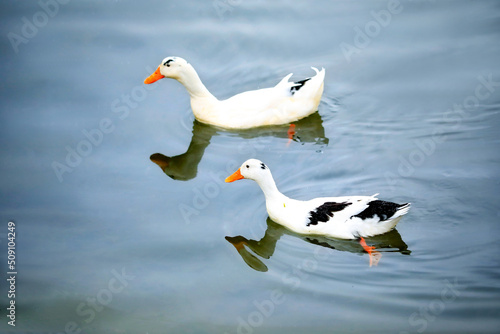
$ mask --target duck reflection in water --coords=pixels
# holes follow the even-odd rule
[[[155,153],[150,156],[151,161],[158,165],[166,175],[175,180],[187,181],[196,177],[198,166],[213,136],[218,134],[221,131],[226,131],[213,126],[204,124],[194,120],[191,142],[186,152],[179,155],[170,157],[160,153]],[[327,146],[329,140],[325,136],[325,131],[322,124],[322,119],[318,112],[291,124],[278,126],[270,126],[245,130],[241,130],[235,133],[242,138],[249,139],[258,137],[271,136],[289,140],[284,144],[285,148],[291,141],[303,143],[312,143],[316,145]]]
[[[290,235],[299,238],[316,245],[340,251],[345,251],[362,254],[366,252],[365,248],[356,240],[334,239],[321,236],[302,235],[293,232],[274,222],[268,216],[267,221],[267,229],[263,238],[259,240],[250,240],[242,236],[237,236],[233,237],[227,236],[224,238],[234,246],[246,264],[256,271],[266,272],[268,268],[255,254],[264,259],[269,259],[274,253],[278,240],[284,235]],[[407,244],[403,241],[396,229],[384,234],[367,238],[367,243],[378,250],[371,253],[374,256],[370,256],[370,265],[376,265],[384,252],[398,252],[408,256],[411,252],[408,248]],[[254,254],[249,251],[250,249]]]

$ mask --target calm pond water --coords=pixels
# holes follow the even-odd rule
[[[38,2],[3,2],[1,8],[1,179],[0,221],[2,333],[477,333],[498,333],[500,326],[500,248],[499,237],[500,141],[500,4],[496,1],[275,1],[271,2],[224,0],[179,2],[83,1],[42,0]],[[369,259],[356,242],[300,236],[284,230],[268,219],[261,190],[251,180],[225,184],[222,180],[251,156],[263,160],[271,169],[281,191],[294,198],[381,193],[379,198],[413,205],[394,232],[367,240],[383,254],[377,266],[369,267]],[[313,74],[309,66],[326,67],[325,91],[317,113],[297,123],[293,141],[287,138],[288,125],[231,133],[194,121],[184,87],[172,80],[163,80],[146,87],[142,82],[165,56],[178,55],[191,62],[208,88],[221,99],[246,90],[273,85],[291,71],[297,80]],[[7,236],[9,220],[16,223],[16,327],[8,326]]]

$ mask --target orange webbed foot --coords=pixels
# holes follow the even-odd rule
[[[295,124],[290,124],[289,128],[287,132],[288,138],[287,146],[289,146],[291,142],[292,141],[295,134]]]
[[[363,237],[360,237],[360,241],[359,242],[360,244],[363,248],[369,255],[369,259],[370,259],[369,265],[370,267],[374,265],[376,266],[380,260],[382,256],[381,252],[376,251],[374,246],[370,246],[368,245]]]

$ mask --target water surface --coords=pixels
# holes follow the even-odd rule
[[[16,328],[7,325],[5,315],[0,323],[1,332],[63,333],[81,329],[83,333],[444,333],[496,333],[500,327],[499,234],[499,167],[500,83],[499,4],[494,1],[402,1],[394,9],[389,1],[245,2],[245,0],[183,3],[75,2],[59,5],[43,25],[43,9],[37,2],[2,4],[1,119],[1,248],[6,252],[8,220],[17,222],[17,265]],[[262,160],[270,167],[281,191],[297,199],[342,195],[380,195],[380,199],[412,203],[412,208],[393,232],[367,241],[379,247],[382,256],[377,266],[370,267],[368,257],[356,242],[299,236],[287,231],[268,219],[261,190],[251,180],[225,184],[222,180],[251,156]],[[295,137],[289,141],[288,125],[231,133],[194,121],[184,87],[170,79],[146,87],[142,82],[165,56],[178,55],[191,61],[209,90],[222,99],[242,91],[274,85],[291,71],[298,80],[313,74],[310,66],[326,68],[325,91],[317,113],[297,123]],[[26,21],[39,24],[36,32],[23,37]],[[0,297],[5,312],[9,299],[3,282]],[[16,46],[9,32],[26,39]],[[7,261],[2,261],[2,278],[7,274]]]

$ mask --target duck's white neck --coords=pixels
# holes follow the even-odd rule
[[[266,202],[269,201],[280,200],[286,196],[281,193],[278,189],[274,180],[271,174],[270,173],[265,176],[265,177],[261,179],[255,180],[261,188],[265,196],[266,200]]]
[[[197,73],[191,65],[187,64],[184,71],[180,74],[178,78],[175,78],[186,88],[192,99],[202,98],[206,98],[216,100],[216,99],[208,90],[204,85],[199,77]]]

